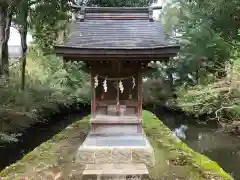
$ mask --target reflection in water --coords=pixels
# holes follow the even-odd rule
[[[208,127],[200,127],[200,128],[196,126],[189,126],[189,130],[186,134],[186,138],[184,141],[193,149],[207,156],[211,159],[217,162],[224,170],[230,174],[235,177],[236,180],[240,178],[239,166],[240,162],[240,138],[212,129]],[[194,139],[196,133],[199,138],[199,136],[202,138]]]
[[[202,125],[191,123],[195,121],[194,119],[189,119],[180,114],[168,113],[165,111],[162,112],[157,109],[156,114],[173,132],[173,135],[181,139],[186,143],[187,143],[189,147],[198,152],[207,156],[214,161],[215,161],[227,172],[233,176],[235,180],[240,180],[240,138],[221,132],[208,125]]]
[[[180,127],[179,128],[175,128],[173,131],[173,135],[176,137],[180,138],[181,139],[186,139],[185,131],[189,128],[185,125],[180,125]]]

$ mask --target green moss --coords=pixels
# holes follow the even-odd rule
[[[90,116],[87,116],[82,119],[82,120],[74,122],[70,127],[77,128],[82,128],[84,130],[88,130],[89,126],[89,120]]]
[[[18,163],[14,164],[10,167],[5,168],[4,171],[1,172],[0,177],[5,177],[12,173],[16,174],[21,173],[23,173],[25,171],[26,167],[25,168],[25,163],[21,162],[23,163]]]
[[[65,131],[56,135],[52,138],[52,141],[58,141],[63,140],[68,138],[67,135],[67,133]]]

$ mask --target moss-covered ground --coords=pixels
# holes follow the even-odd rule
[[[0,179],[7,180],[80,180],[84,167],[74,163],[74,159],[77,149],[84,140],[87,134],[89,125],[88,122],[88,117],[85,118],[76,122],[69,126],[63,131],[55,136],[50,140],[44,143],[25,156],[25,157],[16,163],[4,169],[0,174]],[[217,164],[206,157],[195,152],[189,148],[182,142],[173,136],[170,130],[154,115],[147,111],[143,111],[143,126],[146,134],[149,138],[150,142],[154,148],[156,161],[156,166],[149,168],[150,176],[150,180],[233,180],[233,178],[223,171]]]

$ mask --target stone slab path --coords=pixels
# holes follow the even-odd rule
[[[149,174],[148,170],[145,164],[103,164],[99,165],[95,164],[88,164],[83,172],[83,178],[85,179],[89,179],[89,177],[93,177],[96,176],[95,178],[98,180],[106,179],[107,178],[116,180],[117,179],[121,179],[126,180],[131,178],[136,180],[139,179],[139,180],[145,177]]]

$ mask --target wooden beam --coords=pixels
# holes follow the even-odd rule
[[[96,57],[94,58],[101,57],[122,57],[130,59],[133,57],[137,57],[140,58],[144,56],[145,57],[155,57],[153,58],[168,56],[172,56],[176,55],[180,48],[181,47],[177,45],[173,45],[171,46],[158,47],[146,48],[137,48],[133,49],[115,48],[114,49],[108,48],[78,48],[68,47],[56,46],[55,50],[56,54],[65,57],[73,56],[81,58],[84,57],[88,58],[91,57]]]
[[[126,15],[120,15],[116,16],[110,15],[101,15],[103,16],[96,15],[86,16],[86,19],[90,19],[88,20],[95,19],[102,20],[106,19],[117,20],[137,20],[135,19],[140,20],[146,20],[149,18],[147,17],[143,15],[143,16],[128,15],[124,14]]]

